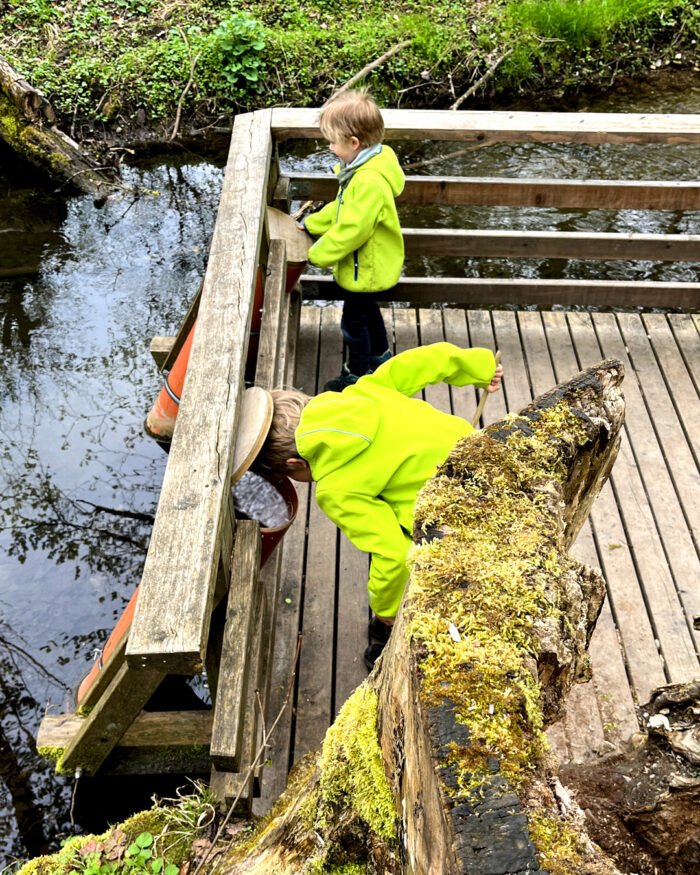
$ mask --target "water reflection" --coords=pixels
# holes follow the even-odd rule
[[[57,199],[49,192],[34,192],[3,163],[0,179],[3,206],[29,202],[35,219],[8,230],[7,214],[0,207],[0,320],[2,344],[0,359],[0,691],[0,860],[0,864],[54,847],[69,827],[71,783],[55,776],[52,768],[34,752],[34,736],[47,706],[62,711],[139,581],[165,463],[163,452],[142,434],[142,421],[160,385],[148,348],[151,336],[175,331],[203,274],[222,178],[222,169],[212,165],[159,166],[126,172],[129,181],[147,193],[113,198],[99,211],[88,198]],[[2,270],[15,256],[27,269],[21,277]],[[25,255],[34,244],[41,262],[30,264]]]

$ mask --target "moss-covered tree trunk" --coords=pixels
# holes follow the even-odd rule
[[[21,77],[4,59],[0,56],[0,138],[23,158],[47,175],[71,189],[89,194],[97,199],[105,198],[115,186],[119,176],[112,167],[100,166],[72,140],[55,126],[55,115],[48,100]]]
[[[521,412],[461,441],[421,492],[416,505],[411,582],[387,649],[371,676],[348,701],[325,739],[322,754],[303,763],[264,829],[247,848],[238,848],[225,867],[229,873],[356,871],[430,873],[615,873],[615,867],[585,835],[581,814],[552,773],[543,730],[561,714],[570,686],[589,677],[587,647],[605,593],[601,573],[572,560],[567,551],[611,469],[617,452],[624,415],[621,362],[607,360],[539,398]]]

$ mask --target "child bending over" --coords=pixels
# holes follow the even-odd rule
[[[263,467],[284,473],[300,482],[317,482],[316,498],[322,510],[360,550],[372,554],[368,588],[370,605],[376,616],[370,624],[370,635],[380,641],[365,651],[365,663],[371,668],[389,634],[409,576],[406,560],[413,524],[413,509],[417,493],[445,459],[459,439],[473,431],[471,424],[461,418],[440,412],[427,403],[410,397],[428,385],[444,382],[456,386],[475,385],[493,393],[499,389],[503,370],[495,365],[493,353],[482,348],[462,349],[448,343],[438,343],[402,352],[339,393],[325,392],[311,399],[300,391],[273,391],[274,411],[271,428],[258,460]]]

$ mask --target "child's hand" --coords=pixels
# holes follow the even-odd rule
[[[500,389],[500,385],[503,374],[503,367],[499,364],[496,368],[494,376],[488,386],[485,387],[485,390],[490,393],[496,392]]]

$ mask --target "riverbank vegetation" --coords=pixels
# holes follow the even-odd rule
[[[700,8],[694,0],[480,0],[467,4],[453,0],[407,0],[390,8],[380,0],[250,0],[241,3],[207,0],[0,0],[0,54],[50,100],[59,115],[59,124],[77,139],[126,139],[153,136],[162,138],[229,127],[232,112],[275,105],[318,105],[369,62],[400,43],[410,41],[371,74],[371,88],[383,106],[446,108],[474,88],[462,109],[489,106],[521,96],[558,97],[611,86],[617,77],[671,65],[699,70],[696,36],[700,30]]]

